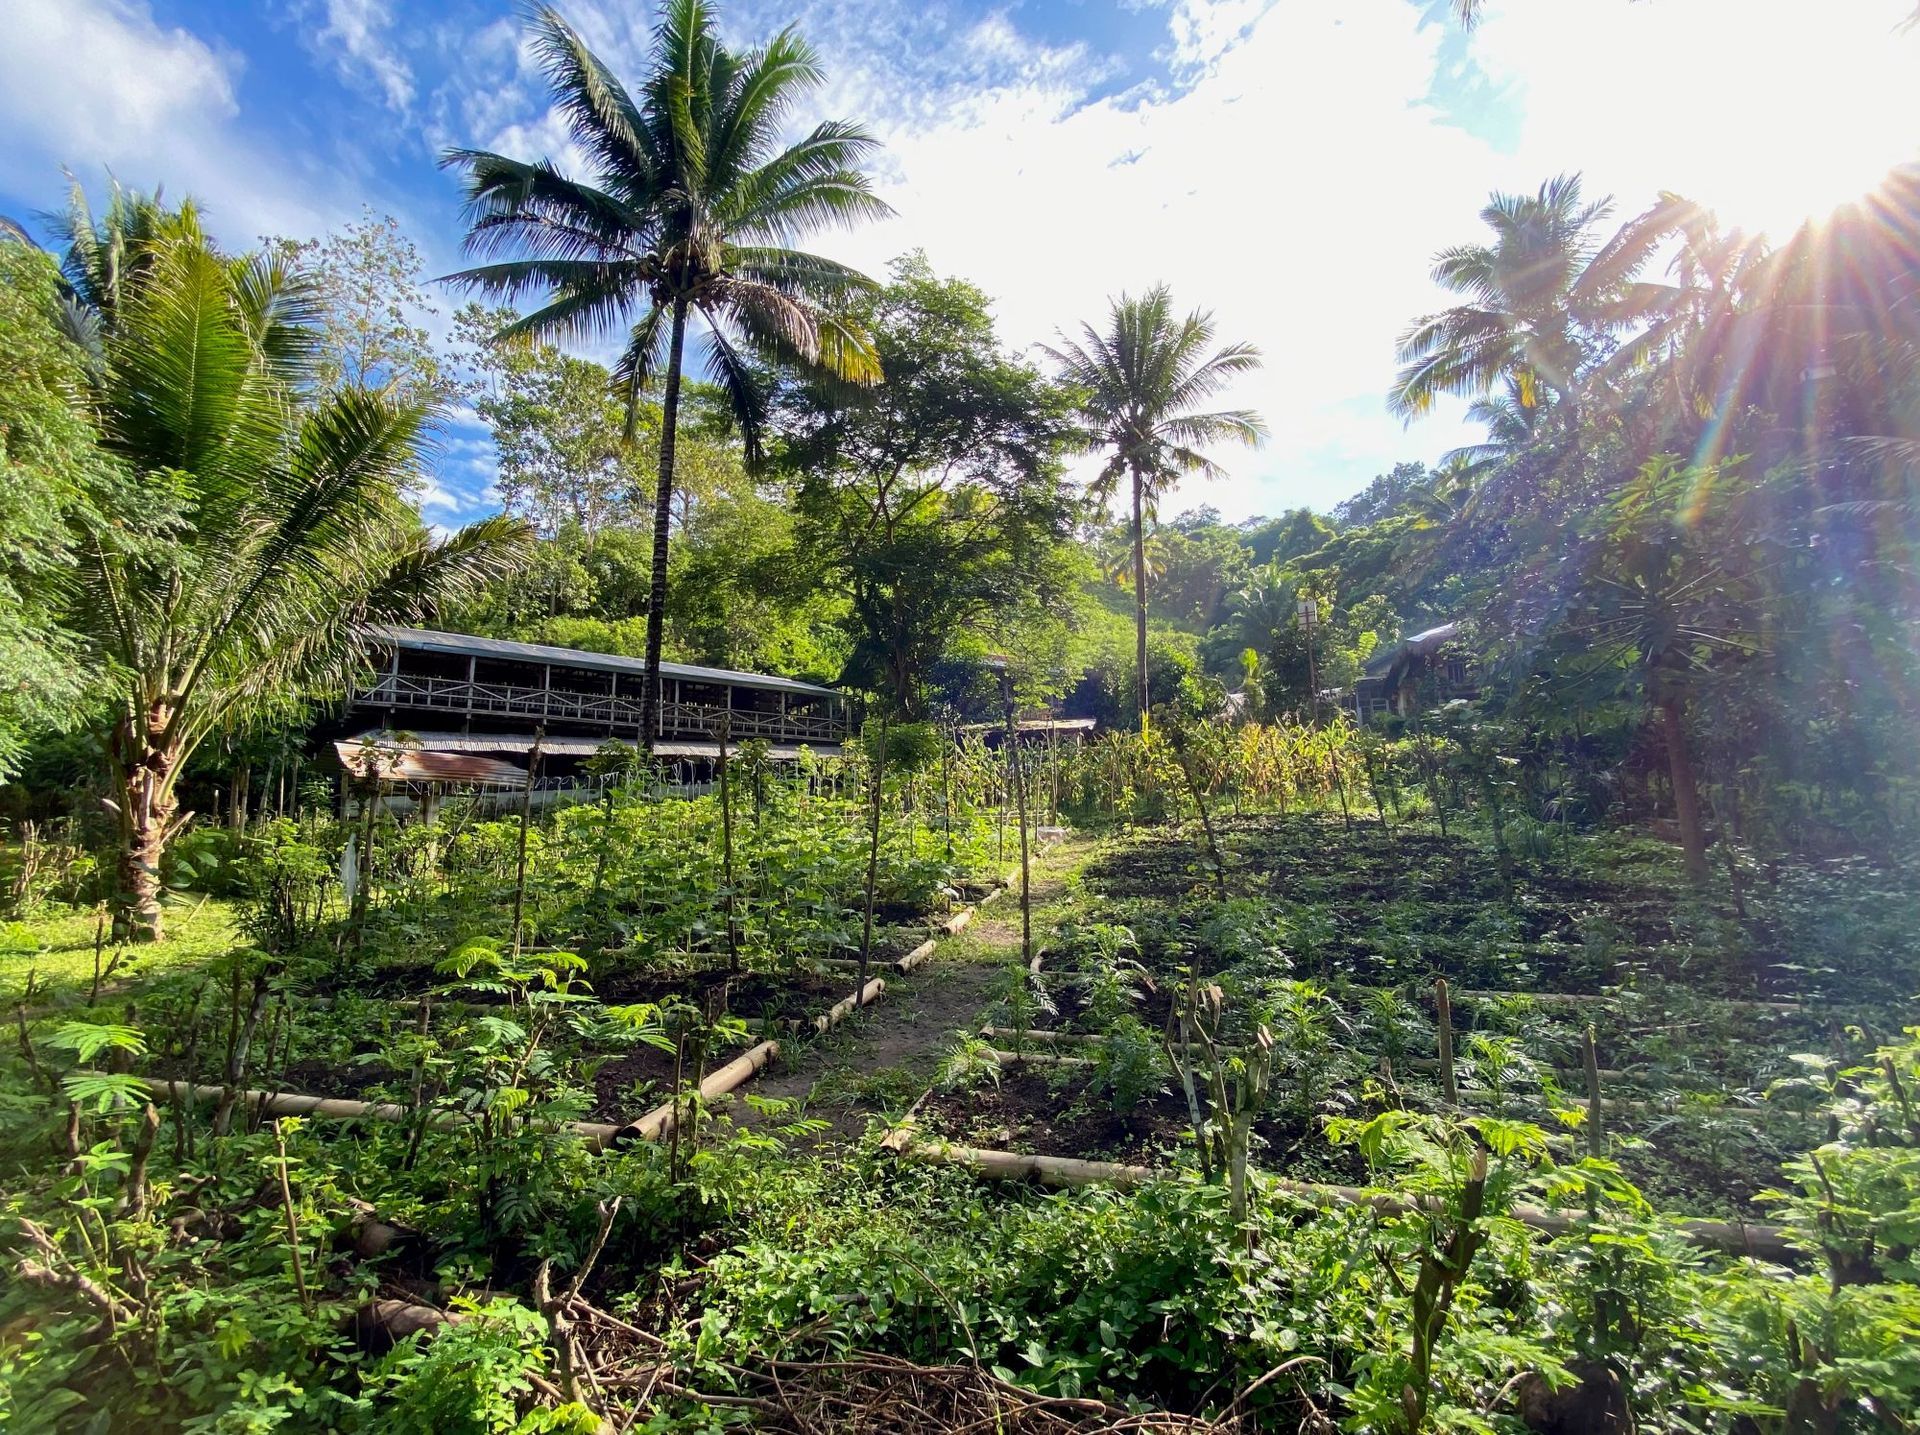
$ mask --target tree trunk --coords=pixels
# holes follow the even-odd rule
[[[646,638],[645,665],[641,703],[640,740],[644,751],[651,754],[658,733],[661,701],[661,668],[676,445],[676,433],[686,321],[686,305],[683,299],[674,301],[667,368],[664,381],[658,475],[654,507],[654,523]]]
[[[1136,694],[1142,735],[1147,733],[1150,698],[1148,671],[1148,580],[1144,548],[1143,485],[1141,475],[1136,472],[1132,475],[1132,530],[1136,603]]]
[[[1669,773],[1687,878],[1696,885],[1704,885],[1708,876],[1707,843],[1702,819],[1700,798],[1685,730],[1682,701],[1672,696],[1659,704],[1669,765]]]
[[[177,749],[156,747],[133,736],[130,724],[123,724],[114,746],[121,748],[116,765],[121,772],[119,882],[116,937],[133,941],[161,941],[164,935],[160,870],[167,844],[180,823],[173,787],[181,760]]]

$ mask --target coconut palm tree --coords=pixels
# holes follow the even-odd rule
[[[707,0],[667,0],[637,92],[628,89],[552,8],[536,12],[533,44],[573,140],[590,160],[590,177],[569,176],[548,160],[528,162],[478,150],[451,150],[442,162],[466,172],[470,252],[496,260],[448,277],[451,281],[510,302],[533,296],[539,305],[496,337],[557,342],[625,336],[614,379],[625,394],[629,440],[642,392],[658,376],[662,404],[640,733],[649,745],[656,734],[679,401],[689,320],[697,319],[705,333],[707,368],[732,405],[751,459],[759,455],[766,400],[754,360],[815,366],[852,383],[877,382],[879,362],[865,334],[845,311],[846,300],[871,282],[847,266],[789,246],[810,229],[890,215],[860,167],[878,144],[855,124],[829,120],[783,149],[779,137],[798,100],[824,82],[814,52],[789,28],[761,47],[738,55],[723,47]]]
[[[1089,490],[1103,504],[1112,498],[1124,480],[1130,487],[1136,621],[1136,697],[1144,733],[1149,707],[1147,648],[1148,574],[1144,520],[1164,493],[1184,475],[1216,476],[1221,470],[1202,450],[1228,440],[1257,444],[1267,431],[1253,411],[1202,409],[1233,377],[1259,367],[1260,353],[1252,344],[1236,343],[1214,349],[1213,315],[1196,309],[1183,319],[1175,317],[1169,289],[1160,284],[1138,298],[1123,294],[1113,303],[1105,332],[1083,324],[1080,341],[1045,348],[1065,380],[1081,392],[1081,412],[1094,445],[1108,450],[1106,462]]]
[[[194,209],[118,191],[98,222],[77,187],[64,221],[66,280],[101,341],[87,396],[103,452],[118,477],[121,522],[94,526],[79,536],[71,616],[108,701],[103,744],[114,785],[123,932],[156,939],[162,934],[160,868],[168,841],[183,825],[174,785],[199,743],[226,724],[293,704],[313,689],[343,680],[361,659],[365,625],[420,621],[438,601],[461,597],[510,570],[523,542],[520,524],[490,518],[443,540],[429,535],[405,494],[417,472],[426,411],[356,389],[314,393],[314,288],[284,257],[222,255],[203,232]]]
[[[1583,201],[1580,175],[1556,176],[1532,195],[1494,194],[1480,216],[1493,232],[1492,242],[1454,247],[1436,255],[1433,278],[1467,302],[1418,320],[1401,338],[1396,355],[1403,365],[1388,399],[1393,411],[1408,419],[1424,413],[1443,392],[1485,399],[1502,383],[1511,384],[1516,401],[1525,408],[1559,404],[1571,414],[1578,380],[1604,338],[1655,316],[1668,294],[1663,286],[1638,285],[1633,278],[1663,237],[1658,227],[1630,224],[1602,243],[1597,230],[1611,212],[1611,200]]]

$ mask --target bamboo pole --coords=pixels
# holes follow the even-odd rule
[[[1438,1041],[1440,1075],[1444,1097],[1448,1105],[1458,1104],[1459,1096],[1454,1065],[1451,1007],[1446,980],[1442,978],[1435,981],[1433,993],[1437,1013],[1436,1026]]]
[[[882,1145],[911,1161],[968,1170],[987,1179],[1029,1181],[1045,1186],[1068,1188],[1096,1185],[1136,1186],[1171,1177],[1172,1172],[1136,1165],[968,1148],[914,1137],[910,1117]],[[1793,1264],[1804,1254],[1790,1242],[1781,1226],[1689,1218],[1678,1221],[1679,1231],[1698,1245],[1781,1264]],[[1429,1206],[1432,1199],[1414,1200],[1375,1190],[1265,1176],[1263,1185],[1323,1206],[1359,1205],[1390,1215],[1409,1214]],[[1563,1235],[1575,1228],[1575,1214],[1519,1204],[1510,1212],[1515,1220],[1549,1235]]]
[[[307,1116],[324,1120],[358,1120],[412,1121],[419,1114],[413,1106],[395,1103],[373,1103],[295,1093],[242,1089],[233,1093],[234,1103],[274,1116]],[[227,1087],[159,1078],[140,1078],[153,1093],[190,1104],[218,1103],[226,1093]],[[612,1123],[570,1122],[557,1124],[556,1129],[570,1130],[596,1145],[605,1144],[620,1128]],[[471,1125],[473,1118],[462,1112],[444,1110],[427,1113],[428,1124],[445,1130]]]
[[[704,1102],[710,1102],[732,1092],[768,1066],[779,1055],[779,1042],[770,1040],[759,1044],[708,1075],[699,1085],[699,1098]],[[615,1132],[612,1142],[619,1143],[636,1139],[657,1140],[672,1132],[677,1121],[676,1108],[685,1101],[669,1101]]]

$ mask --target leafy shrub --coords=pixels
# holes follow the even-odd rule
[[[1154,1036],[1138,1018],[1128,1014],[1117,1017],[1108,1028],[1095,1048],[1094,1085],[1107,1094],[1115,1112],[1129,1112],[1149,1096],[1167,1090],[1160,1046]]]

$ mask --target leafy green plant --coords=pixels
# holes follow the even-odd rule
[[[1149,1096],[1165,1091],[1161,1048],[1151,1032],[1138,1018],[1130,1014],[1123,1014],[1114,1020],[1093,1048],[1094,1086],[1106,1092],[1115,1112],[1130,1112]]]
[[[952,1091],[969,1091],[987,1084],[999,1086],[1001,1067],[998,1055],[989,1041],[971,1033],[957,1032],[942,1056],[935,1081],[942,1089]]]

